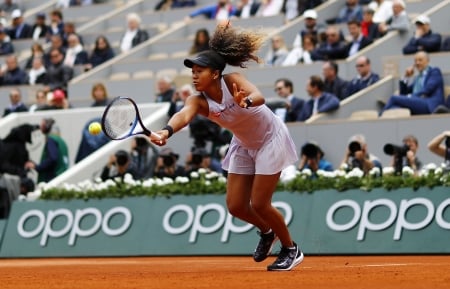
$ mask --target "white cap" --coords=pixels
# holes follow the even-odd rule
[[[310,9],[305,11],[304,10],[303,16],[305,19],[308,18],[317,19],[318,16],[316,11],[312,9]]]
[[[16,9],[12,11],[11,16],[12,19],[21,17],[22,15],[21,11],[18,9]]]
[[[430,24],[430,22],[431,22],[429,17],[425,15],[420,15],[416,18],[415,23]]]

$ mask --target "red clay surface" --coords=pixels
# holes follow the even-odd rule
[[[251,257],[241,256],[237,257],[161,257],[85,258],[27,259],[0,259],[0,289],[41,288],[49,289],[80,288],[98,289],[141,288],[206,288],[210,289],[221,288],[255,288],[262,289],[279,288],[283,289],[292,288],[347,288],[382,289],[389,288],[424,288],[428,289],[443,288],[450,289],[450,256],[306,256],[304,262],[290,272],[266,272],[266,266],[275,259],[271,257],[262,263],[254,263]]]

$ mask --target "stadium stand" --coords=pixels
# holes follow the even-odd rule
[[[152,129],[162,128],[167,118],[167,104],[152,104],[153,94],[158,73],[166,68],[176,71],[175,83],[189,83],[190,75],[182,65],[182,59],[186,55],[196,30],[200,28],[214,29],[216,21],[198,19],[186,24],[180,21],[195,8],[183,8],[160,12],[152,11],[157,1],[130,0],[126,1],[110,1],[90,7],[71,7],[64,10],[65,20],[75,23],[89,51],[99,33],[106,35],[117,53],[119,41],[125,30],[125,16],[131,12],[139,13],[143,20],[143,27],[150,33],[150,39],[126,53],[119,54],[111,60],[87,72],[79,71],[69,84],[70,101],[76,108],[66,111],[56,111],[54,115],[61,126],[62,136],[68,140],[72,165],[80,139],[82,127],[87,120],[102,113],[102,108],[88,108],[92,100],[90,96],[92,84],[99,81],[105,84],[111,96],[126,95],[136,99],[144,115],[148,116],[144,122]],[[314,139],[321,144],[331,162],[338,165],[349,135],[370,131],[368,139],[376,154],[383,157],[382,161],[387,163],[389,159],[383,155],[382,148],[385,143],[400,139],[404,134],[411,132],[424,142],[440,131],[447,130],[450,114],[423,116],[403,116],[399,118],[378,118],[373,115],[379,109],[377,101],[393,94],[398,88],[398,80],[405,68],[412,64],[412,56],[401,56],[401,48],[411,35],[391,32],[352,57],[339,61],[339,75],[345,79],[351,79],[355,73],[355,60],[363,54],[372,59],[372,68],[382,76],[379,82],[343,100],[339,109],[331,113],[317,115],[304,123],[289,123],[288,126],[298,147],[307,139]],[[287,67],[267,67],[263,65],[251,64],[247,70],[239,70],[258,86],[267,98],[274,97],[273,83],[276,78],[289,76],[301,96],[307,79],[311,74],[321,75],[322,63],[308,65],[299,64]],[[261,28],[269,38],[276,34],[281,34],[289,45],[304,24],[304,17],[299,17],[286,24],[282,15],[271,17],[259,17],[232,20],[234,26]],[[408,13],[412,22],[419,14],[425,14],[432,19],[433,30],[444,35],[449,35],[447,21],[450,10],[450,0],[434,0],[422,1],[406,1]],[[100,169],[94,165],[119,148],[128,148],[128,142],[111,142],[53,181],[57,183],[81,181],[94,175]],[[47,112],[38,112],[31,114],[23,113],[11,115],[0,120],[1,138],[14,125],[26,122],[36,123]],[[56,1],[29,1],[21,1],[25,7],[25,17],[30,23],[38,11],[48,12],[52,10]],[[319,18],[325,20],[335,17],[345,1],[339,0],[329,0],[316,8]],[[450,70],[447,51],[431,54],[431,64],[440,66],[444,74],[446,87],[450,86]],[[188,154],[190,139],[188,130],[183,130],[172,139],[173,149],[183,155]],[[32,41],[28,40],[14,41],[21,62],[28,56]],[[24,99],[29,103],[33,102],[35,92],[40,86],[27,86],[20,86]],[[12,87],[0,87],[0,106],[7,106],[7,94]],[[438,160],[435,156],[423,149],[420,158],[431,162]],[[38,141],[30,148],[35,159],[40,150]],[[268,50],[267,41],[260,52],[261,57]],[[197,6],[208,4],[207,0],[201,0]],[[329,141],[333,130],[333,143]],[[341,134],[341,138],[334,137]]]

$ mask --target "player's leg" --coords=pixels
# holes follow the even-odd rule
[[[227,191],[227,205],[229,210],[232,215],[252,224],[259,229],[259,234],[261,237],[257,246],[254,252],[253,257],[256,262],[260,262],[266,259],[271,252],[273,246],[277,239],[277,238],[269,225],[263,221],[263,220],[254,210],[250,203],[250,198],[254,176],[252,175],[228,174]]]
[[[272,175],[256,175],[253,182],[251,198],[251,204],[253,208],[259,216],[263,216],[265,221],[279,238],[282,245],[282,248],[277,258],[274,263],[268,266],[268,270],[280,271],[281,270],[290,270],[300,263],[303,259],[303,253],[297,245],[292,239],[283,216],[276,208],[272,206],[272,196],[276,188],[279,179],[280,173]]]

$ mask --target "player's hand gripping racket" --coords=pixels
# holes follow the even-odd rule
[[[135,102],[131,98],[119,96],[113,99],[113,100],[106,108],[102,117],[102,129],[106,136],[113,140],[121,140],[133,136],[141,134],[148,136],[152,135],[160,140],[162,138],[157,134],[152,132],[144,126],[143,122],[142,122],[138,108]]]

